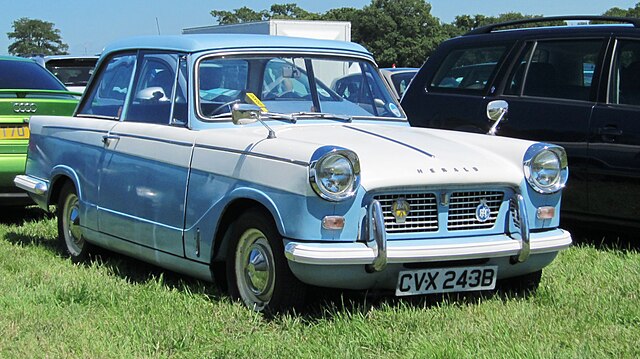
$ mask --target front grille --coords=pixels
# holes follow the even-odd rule
[[[449,231],[471,230],[492,228],[495,224],[499,213],[499,209],[503,201],[504,193],[500,191],[468,191],[466,192],[453,192],[450,197],[449,204],[448,222],[447,227]],[[490,208],[490,216],[486,221],[482,222],[476,218],[476,210],[482,201]]]
[[[435,194],[431,193],[410,193],[408,194],[389,194],[374,196],[374,199],[379,201],[383,210],[385,229],[387,233],[437,232],[438,230],[438,208]],[[409,203],[410,207],[409,213],[404,223],[397,223],[392,211],[393,202],[399,199],[404,199]]]

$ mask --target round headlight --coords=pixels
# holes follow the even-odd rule
[[[312,160],[310,170],[310,182],[315,192],[322,198],[333,201],[340,201],[352,197],[355,193],[359,184],[359,164],[357,156],[352,152],[347,150],[334,148],[328,149],[325,148],[322,155],[316,160]]]
[[[566,182],[568,173],[566,157],[564,150],[560,147],[555,146],[553,147],[546,146],[541,149],[536,150],[528,160],[525,160],[525,174],[530,185],[539,193],[553,193],[558,191],[564,187]]]

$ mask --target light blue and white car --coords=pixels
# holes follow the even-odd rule
[[[392,290],[398,295],[408,295],[493,289],[498,279],[537,285],[542,269],[572,242],[570,234],[558,227],[561,195],[568,173],[564,149],[554,145],[449,131],[410,128],[403,112],[382,78],[370,53],[358,44],[296,38],[241,35],[189,35],[185,36],[133,38],[107,47],[74,116],[66,117],[33,116],[30,122],[31,137],[25,174],[15,178],[16,186],[26,190],[40,206],[57,205],[60,243],[73,260],[83,260],[94,245],[108,248],[191,276],[228,285],[230,295],[257,311],[281,310],[302,304],[308,286]],[[353,102],[331,90],[331,83],[350,74],[362,77],[358,102]]]

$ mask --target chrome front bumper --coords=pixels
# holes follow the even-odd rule
[[[518,262],[524,262],[533,254],[556,252],[570,246],[572,242],[570,233],[561,229],[557,229],[536,233],[530,233],[526,218],[526,209],[522,195],[516,195],[520,219],[520,233],[517,239],[504,234],[481,237],[460,238],[387,241],[380,204],[374,200],[369,207],[368,242],[330,243],[285,241],[285,255],[288,260],[303,264],[326,265],[367,265],[374,271],[382,271],[388,263],[430,262],[499,257],[511,257]]]

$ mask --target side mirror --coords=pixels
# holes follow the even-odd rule
[[[508,107],[509,107],[507,102],[503,100],[496,100],[488,103],[486,113],[489,120],[494,121],[494,123],[490,129],[487,134],[491,135],[495,135],[497,131],[498,126],[502,120],[506,120],[505,118],[508,112]]]
[[[136,95],[136,100],[145,101],[158,101],[165,98],[165,94],[163,89],[161,88],[163,87],[149,87],[139,91]]]
[[[236,103],[232,108],[231,114],[232,116],[232,122],[236,125],[244,125],[253,123],[259,121],[261,112],[259,107],[255,105],[251,104],[246,104]]]

